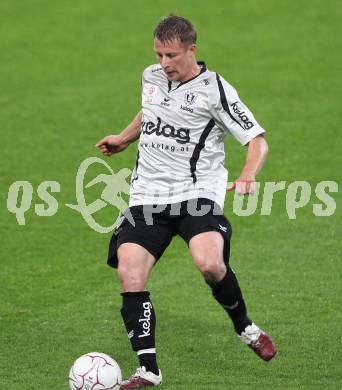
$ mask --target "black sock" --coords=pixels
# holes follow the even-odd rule
[[[123,301],[121,313],[133,350],[137,352],[147,350],[153,353],[143,353],[139,355],[140,365],[145,367],[147,371],[151,371],[157,375],[159,372],[156,360],[155,347],[155,336],[156,318],[154,310],[147,291],[143,291],[141,292],[130,292],[122,293]]]
[[[152,371],[155,375],[159,375],[159,369],[157,363],[155,350],[154,348],[154,353],[152,349],[150,352],[144,352],[147,350],[138,351],[138,356],[141,368],[143,366],[145,367],[147,371]]]
[[[227,267],[227,271],[224,277],[221,281],[217,283],[207,282],[212,289],[212,293],[214,297],[224,309],[227,312],[233,323],[236,333],[240,334],[244,331],[246,327],[252,323],[247,316],[247,311],[237,279],[235,274],[228,265]]]

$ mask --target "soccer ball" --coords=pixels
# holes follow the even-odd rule
[[[70,390],[119,390],[122,378],[121,373],[121,369],[115,360],[106,354],[97,352],[91,352],[79,357],[74,363],[70,370],[69,377],[69,382]]]

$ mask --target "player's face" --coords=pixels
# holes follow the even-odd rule
[[[194,44],[185,47],[179,40],[174,40],[170,42],[162,42],[155,38],[154,43],[154,47],[159,63],[162,67],[167,77],[171,81],[185,81],[195,76],[194,72],[197,68],[197,64],[195,58],[196,45]]]

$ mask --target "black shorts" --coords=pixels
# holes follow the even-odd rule
[[[221,233],[224,239],[224,259],[227,264],[229,262],[230,248],[230,242],[232,231],[231,226],[229,222],[218,205],[209,199],[199,198],[174,204],[170,204],[161,206],[133,206],[129,208],[131,214],[130,219],[134,221],[134,227],[127,217],[123,216],[114,231],[109,244],[108,263],[111,267],[117,268],[118,264],[117,250],[122,243],[135,243],[140,245],[153,255],[157,261],[161,256],[175,235],[180,235],[188,245],[192,237],[200,233],[211,231],[217,231]],[[156,213],[156,207],[165,209]]]

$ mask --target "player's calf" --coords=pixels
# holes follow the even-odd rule
[[[121,312],[127,332],[129,338],[133,349],[138,355],[140,366],[144,366],[148,372],[158,375],[159,371],[156,358],[155,339],[156,318],[153,306],[149,296],[149,292],[145,291],[139,292],[130,292],[122,293],[123,301]]]
[[[270,336],[269,336],[248,319],[246,306],[235,274],[229,266],[226,274],[224,277],[219,283],[213,284],[207,281],[211,288],[214,297],[220,304],[231,318],[236,332],[239,338],[245,343],[261,358],[266,361],[271,360],[276,354],[276,348]]]
[[[252,323],[247,316],[247,311],[245,303],[235,274],[230,267],[227,267],[227,270],[222,280],[217,283],[213,283],[207,280],[207,284],[211,287],[212,293],[214,297],[227,313],[231,319],[233,323],[236,333],[240,334],[244,331],[246,327],[252,324]]]

